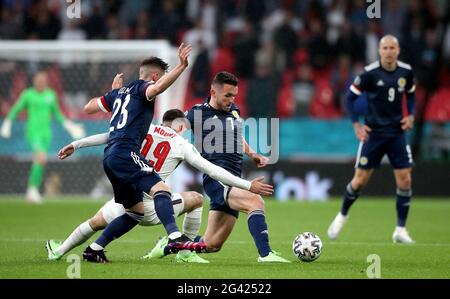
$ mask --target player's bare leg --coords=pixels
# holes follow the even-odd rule
[[[333,240],[337,238],[348,218],[348,212],[350,208],[357,199],[361,190],[366,186],[370,179],[373,173],[373,169],[366,169],[356,168],[354,176],[350,183],[347,185],[341,209],[336,216],[333,221],[330,225],[328,229],[328,237]]]
[[[397,221],[397,225],[392,237],[394,243],[399,243],[409,243],[407,244],[415,243],[413,239],[409,235],[408,231],[406,229],[406,222],[409,210],[412,193],[411,188],[411,168],[406,168],[402,169],[394,169],[394,174],[397,188],[396,192],[397,196],[396,201]]]
[[[233,216],[221,211],[211,210],[208,214],[208,222],[206,231],[202,240],[206,243],[208,252],[216,252],[220,250],[225,242],[227,240],[233,229],[237,219]]]

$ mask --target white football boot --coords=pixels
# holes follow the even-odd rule
[[[392,236],[392,239],[394,243],[401,243],[410,244],[414,244],[415,242],[410,236],[408,232],[405,227],[399,227],[397,226]]]
[[[333,240],[335,240],[338,236],[340,232],[345,224],[348,218],[348,214],[347,216],[342,215],[340,211],[330,225],[328,229],[328,237]]]
[[[27,190],[26,194],[26,198],[27,202],[34,203],[42,203],[42,198],[37,188],[35,187],[29,187]]]

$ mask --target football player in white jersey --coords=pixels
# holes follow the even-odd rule
[[[141,147],[141,153],[149,162],[164,181],[172,173],[181,162],[185,161],[200,171],[221,182],[226,185],[238,187],[262,195],[270,195],[273,191],[273,187],[262,182],[263,177],[257,178],[250,182],[233,175],[222,168],[213,164],[202,157],[193,145],[179,135],[186,127],[186,121],[184,113],[177,109],[167,110],[163,117],[163,122],[161,126],[151,125],[147,135]],[[49,260],[58,260],[69,251],[85,242],[97,231],[104,229],[109,222],[125,213],[124,207],[111,199],[91,218],[78,226],[63,243],[52,240],[47,241],[46,245]],[[193,240],[197,237],[201,222],[203,196],[195,191],[173,193],[172,200],[175,216],[186,213],[183,224],[184,234]],[[91,136],[75,141],[61,149],[58,154],[61,160],[71,156],[76,149],[107,143],[108,133]],[[160,221],[156,213],[153,200],[148,194],[144,192],[144,219],[141,225],[146,226],[159,225]],[[177,253],[176,260],[180,262],[208,263],[194,252],[184,250]]]

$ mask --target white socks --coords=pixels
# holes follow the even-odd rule
[[[200,227],[201,225],[202,217],[202,213],[203,207],[199,207],[190,212],[186,213],[183,223],[183,230],[184,234],[192,240],[194,240],[194,238],[198,236]]]
[[[181,232],[177,231],[178,232],[174,232],[170,234],[169,233],[169,237],[168,235],[169,239],[173,240],[178,238],[181,237],[182,233],[181,235]]]
[[[90,226],[88,221],[86,221],[78,226],[64,242],[58,250],[57,253],[63,255],[72,249],[83,243],[89,239],[95,232]]]

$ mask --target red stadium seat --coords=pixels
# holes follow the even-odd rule
[[[310,113],[311,117],[315,118],[326,119],[334,119],[342,117],[342,112],[334,103],[334,94],[332,89],[328,82],[324,81],[319,81],[317,85],[316,92],[312,101],[310,105]]]
[[[239,107],[241,116],[244,118],[248,116],[247,111],[246,95],[247,93],[248,81],[244,79],[239,79],[238,90],[238,94],[235,100],[236,105]]]
[[[443,88],[437,91],[431,98],[425,113],[425,121],[450,121],[450,88],[443,89]]]
[[[277,105],[277,113],[279,117],[284,118],[291,117],[294,115],[295,109],[294,100],[292,92],[292,82],[286,82],[286,83],[282,85],[278,94]]]

